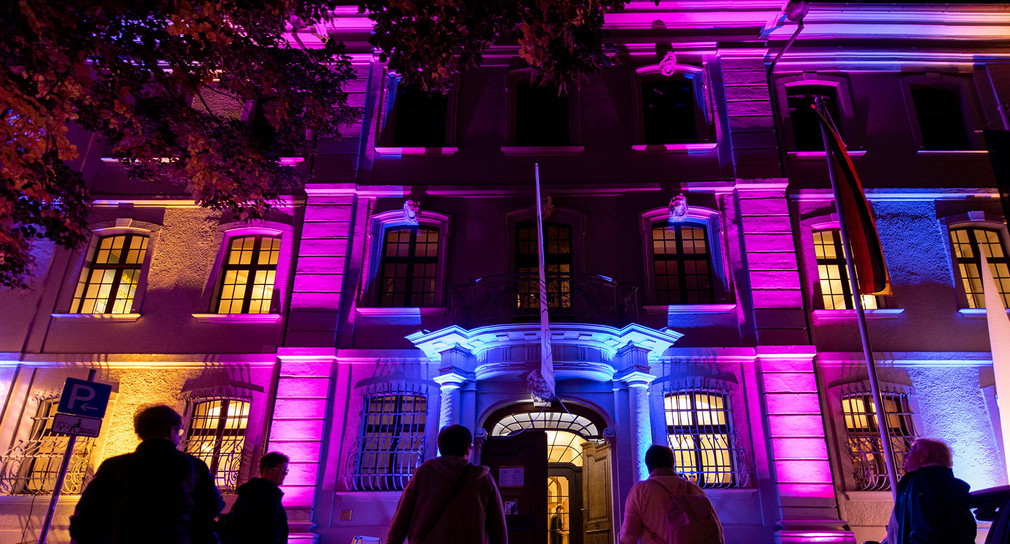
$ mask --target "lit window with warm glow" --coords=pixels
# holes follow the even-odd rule
[[[71,313],[90,314],[124,314],[131,313],[148,245],[148,237],[136,234],[121,234],[99,238],[91,264],[85,267],[81,274],[71,307]]]
[[[353,465],[350,485],[354,490],[371,491],[390,491],[403,489],[413,472],[420,464],[423,459],[425,424],[427,413],[427,400],[424,395],[408,393],[380,393],[364,397],[361,430],[351,461]]]
[[[544,243],[545,273],[548,308],[552,310],[569,310],[572,306],[572,281],[573,259],[572,226],[556,223],[544,224]],[[540,306],[538,241],[535,223],[524,223],[517,226],[515,235],[516,297],[517,310],[522,314],[535,313],[539,314]]]
[[[202,399],[191,404],[191,414],[183,445],[185,451],[206,462],[215,478],[215,483],[222,491],[230,492],[236,489],[249,418],[250,404],[247,400],[228,398]]]
[[[852,292],[841,242],[840,229],[824,229],[814,231],[813,238],[819,282],[818,286],[823,308],[830,310],[855,309],[855,303]],[[878,309],[877,297],[873,295],[861,295],[861,302],[864,309]]]
[[[272,306],[276,271],[279,258],[281,241],[279,237],[262,235],[236,237],[231,239],[221,272],[222,278],[216,305],[216,314],[262,314],[276,311]]]
[[[847,433],[849,450],[853,466],[855,483],[860,490],[886,490],[890,488],[876,418],[875,405],[869,392],[858,391],[842,394],[842,411]],[[900,477],[905,456],[915,436],[911,410],[906,394],[894,392],[881,393],[884,404],[888,431]]]
[[[28,438],[0,456],[0,494],[9,495],[27,494],[34,495],[52,493],[59,475],[69,436],[52,433],[52,426],[59,402],[59,397],[41,399],[32,419]],[[62,494],[78,494],[83,490],[95,438],[79,437],[75,444],[62,487]]]
[[[732,420],[728,402],[728,394],[724,392],[698,390],[670,392],[665,395],[665,410],[669,444],[674,454],[676,471],[703,487],[738,487],[744,484],[737,466],[740,455],[734,446],[731,425]]]
[[[661,305],[680,304],[704,304],[713,302],[714,297],[711,256],[706,229],[698,225],[660,222],[652,225],[652,253],[656,303]]]
[[[950,236],[963,291],[966,297],[968,308],[984,308],[985,304],[981,274],[981,258],[979,254],[979,246],[984,252],[990,269],[1005,306],[1010,306],[1010,261],[1001,241],[999,231],[980,228],[956,228],[950,230]]]

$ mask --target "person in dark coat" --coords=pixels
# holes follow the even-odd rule
[[[282,504],[283,493],[279,487],[283,482],[288,471],[289,457],[277,452],[266,453],[260,460],[259,466],[260,477],[251,479],[237,488],[238,498],[226,518],[226,534],[224,544],[286,544],[288,540],[288,526],[286,512]]]
[[[70,522],[71,541],[80,544],[111,544],[143,542],[153,544],[209,544],[218,541],[214,529],[214,521],[224,504],[206,464],[199,459],[178,450],[182,420],[176,411],[163,404],[140,409],[134,416],[134,430],[142,441],[134,452],[110,458],[104,461],[82,494]]]
[[[563,523],[562,518],[563,514],[561,505],[556,505],[555,512],[550,519],[550,544],[563,544]]]
[[[939,440],[921,438],[914,441],[905,459],[904,468],[906,473],[897,484],[897,496],[888,535],[884,542],[888,544],[974,544],[976,534],[976,522],[969,508],[969,484],[954,477],[952,470],[952,455],[947,445]]]

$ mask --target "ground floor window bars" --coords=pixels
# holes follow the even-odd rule
[[[363,401],[362,428],[353,449],[354,453],[349,460],[349,488],[362,491],[387,491],[404,489],[411,475],[423,460],[425,425],[427,410],[427,397],[419,393],[396,392],[367,394]]]
[[[682,389],[668,392],[664,395],[668,440],[675,457],[675,470],[704,488],[746,487],[748,481],[744,451],[736,445],[736,440],[732,430],[732,420],[730,396],[728,391],[704,389]]]
[[[207,464],[215,478],[215,482],[222,492],[234,492],[237,485],[249,418],[250,404],[248,400],[232,398],[204,398],[191,402],[191,415],[182,447],[186,452],[199,458]]]
[[[848,447],[853,466],[853,473],[857,488],[861,490],[881,491],[890,489],[882,445],[877,425],[875,405],[871,393],[861,389],[850,389],[843,392],[841,401],[847,434]],[[904,459],[915,437],[912,414],[907,393],[900,390],[881,392],[882,401],[897,472],[899,477],[903,474]]]
[[[63,459],[69,436],[52,434],[52,424],[59,401],[58,396],[40,399],[27,441],[22,440],[0,457],[0,493],[7,495],[34,494],[49,494],[53,491]],[[65,494],[78,494],[83,490],[94,445],[94,438],[77,437],[61,492]]]

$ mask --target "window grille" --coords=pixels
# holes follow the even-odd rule
[[[403,490],[414,470],[423,462],[425,426],[427,411],[427,398],[421,394],[401,392],[385,392],[367,395],[364,399],[361,431],[354,448],[354,454],[351,459],[349,488],[361,491],[380,491]]]
[[[216,485],[224,492],[233,492],[237,485],[249,416],[250,404],[248,400],[229,398],[201,399],[191,403],[191,415],[182,447],[186,452],[199,458],[205,462],[214,476]]]
[[[950,236],[964,290],[969,308],[985,308],[985,303],[981,275],[981,259],[978,253],[978,248],[981,244],[993,276],[1005,305],[1010,305],[1010,263],[997,231],[989,229],[973,228],[958,228],[950,230]]]
[[[31,431],[27,441],[22,441],[0,457],[0,492],[8,495],[33,494],[50,494],[54,489],[69,437],[70,436],[52,434],[52,423],[59,401],[59,397],[41,398],[35,415],[32,419]],[[65,494],[78,494],[83,490],[95,439],[90,437],[77,437],[61,492]]]
[[[663,222],[652,225],[652,241],[654,268],[655,294],[657,304],[700,304],[711,303],[714,298],[711,258],[705,227],[683,224],[669,224]]]
[[[439,242],[439,229],[432,227],[412,227],[406,228],[388,229],[385,234],[380,272],[380,282],[379,305],[389,307],[435,307]]]
[[[814,231],[813,238],[823,308],[828,310],[849,309],[855,308],[843,250],[840,229],[825,229]],[[876,309],[878,305],[876,295],[861,295],[861,301],[864,309]]]
[[[858,489],[880,491],[890,489],[884,456],[875,415],[875,406],[870,392],[859,389],[842,393],[842,408],[848,439],[848,444],[853,466],[855,480]],[[915,437],[912,415],[908,400],[908,395],[899,391],[881,392],[897,472],[899,477],[903,474],[904,459]]]
[[[231,239],[228,252],[222,270],[222,278],[216,312],[222,314],[256,314],[271,313],[272,300],[281,241],[279,237],[262,235],[236,237]]]
[[[725,488],[746,486],[748,482],[744,451],[738,447],[732,429],[732,420],[730,396],[727,391],[707,389],[682,389],[665,393],[665,409],[669,444],[675,456],[675,470],[704,488]]]
[[[545,276],[547,286],[548,309],[561,310],[572,309],[572,284],[573,254],[571,226],[562,224],[545,224],[544,231]],[[539,271],[538,242],[535,224],[522,224],[517,226],[516,235],[516,271],[519,275],[517,287],[517,309],[539,311]]]
[[[92,314],[125,314],[131,312],[148,243],[148,237],[134,234],[123,234],[100,238],[91,264],[82,271],[71,307],[71,313]]]

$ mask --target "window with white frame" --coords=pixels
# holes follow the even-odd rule
[[[818,282],[816,290],[820,297],[819,301],[822,307],[829,310],[854,309],[855,303],[850,284],[848,271],[843,251],[840,229],[834,228],[826,228],[813,231],[813,243],[817,266]],[[878,309],[878,298],[873,295],[861,295],[861,303],[864,309]]]
[[[278,236],[261,234],[234,236],[228,240],[227,251],[221,267],[218,295],[214,304],[214,312],[221,314],[255,314],[276,313],[280,310],[275,306],[274,289],[282,239]]]
[[[669,445],[674,454],[676,471],[704,488],[746,487],[748,480],[743,451],[738,445],[733,431],[732,400],[728,390],[709,387],[675,388],[664,393],[664,404]]]
[[[1005,306],[1010,304],[1010,262],[999,231],[995,229],[972,226],[959,226],[950,229],[949,234],[963,293],[965,297],[968,308],[985,308],[985,303],[981,275],[981,259],[979,250],[983,251]]]
[[[450,111],[451,96],[436,90],[426,90],[415,84],[404,84],[398,76],[392,75],[387,78],[386,103],[378,136],[378,145],[398,147],[445,147],[453,144]]]
[[[880,491],[890,489],[873,396],[869,391],[860,386],[846,388],[841,395],[842,412],[846,429],[848,448],[853,468],[853,475],[858,489]],[[915,433],[908,394],[899,386],[886,386],[881,394],[887,428],[899,476],[903,473],[904,459],[915,437]]]
[[[423,460],[427,411],[427,397],[423,393],[403,391],[389,391],[366,394],[363,401],[360,433],[355,445],[353,454],[349,461],[349,488],[362,491],[391,491],[403,489],[413,472]]]
[[[70,309],[70,313],[87,314],[127,314],[133,312],[133,307],[147,251],[149,236],[135,233],[122,233],[99,237],[90,261],[82,270]]]
[[[21,441],[0,457],[0,493],[9,495],[30,494],[50,494],[54,489],[64,457],[69,436],[54,434],[52,430],[53,421],[59,402],[59,396],[39,398],[27,440]],[[79,437],[75,443],[62,488],[62,494],[78,494],[83,490],[95,439],[90,437]]]
[[[706,89],[704,71],[701,67],[679,64],[678,65],[645,67],[637,69],[637,80],[640,103],[640,132],[636,138],[638,142],[648,145],[688,144],[714,141],[714,131]]]
[[[714,210],[689,204],[689,211],[683,219],[672,219],[668,208],[655,209],[642,214],[641,221],[648,289],[646,295],[648,304],[661,305],[699,305],[723,303],[731,298],[728,289],[727,273],[723,265],[723,251],[720,234],[719,213]]]
[[[237,485],[249,419],[250,403],[248,399],[223,397],[224,398],[203,398],[191,401],[189,408],[189,420],[183,440],[182,449],[205,462],[214,476],[216,485],[224,492],[233,492]]]
[[[402,209],[374,214],[369,242],[369,266],[363,271],[366,275],[359,307],[434,307],[443,304],[445,285],[445,252],[449,230],[449,216],[421,209],[416,223],[406,221]]]

